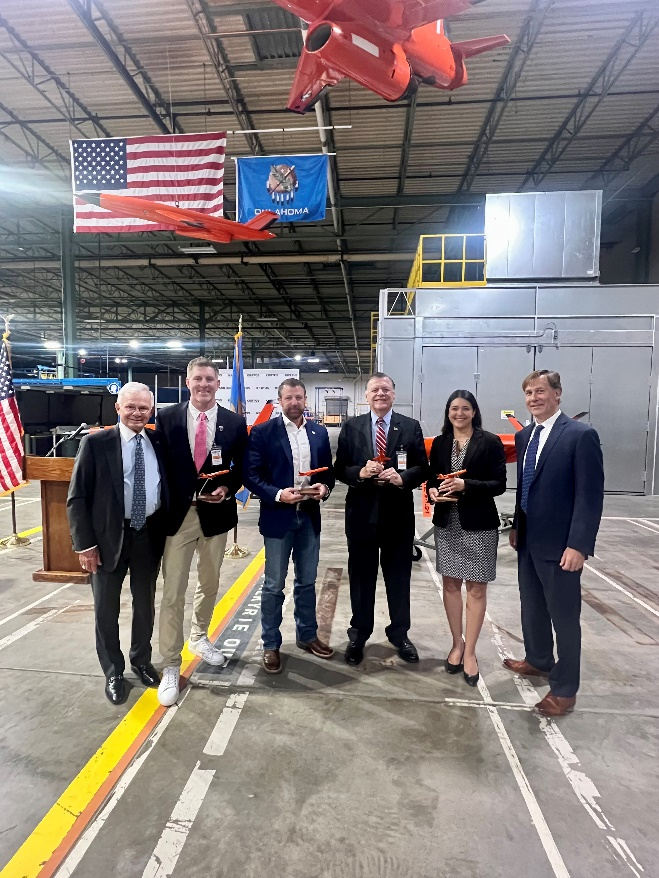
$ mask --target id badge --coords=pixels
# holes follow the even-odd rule
[[[212,466],[222,466],[222,448],[219,446],[213,446],[211,449],[211,460]]]
[[[399,470],[407,470],[407,452],[402,450],[397,452],[396,456],[397,460],[397,464],[396,469]]]

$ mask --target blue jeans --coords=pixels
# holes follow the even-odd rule
[[[264,649],[280,649],[282,640],[280,631],[285,581],[292,552],[294,565],[294,613],[297,640],[306,643],[313,641],[317,635],[315,583],[319,556],[320,534],[315,534],[310,517],[303,511],[297,508],[292,526],[283,538],[264,537],[265,553],[265,579],[262,592],[261,607],[262,635]]]

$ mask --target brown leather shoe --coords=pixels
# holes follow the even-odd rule
[[[304,643],[300,641],[296,641],[297,647],[305,651],[309,652],[318,657],[325,659],[330,659],[334,653],[333,649],[316,638],[312,641],[308,643]]]
[[[546,717],[561,717],[572,711],[576,703],[576,697],[563,697],[555,695],[550,692],[539,702],[534,706],[537,712]]]
[[[266,672],[270,674],[277,674],[281,672],[282,667],[279,649],[265,649],[263,655],[263,667]]]
[[[525,660],[518,660],[507,658],[503,660],[504,667],[518,674],[526,676],[537,676],[545,678],[549,678],[549,672],[539,670],[534,667],[524,659]]]

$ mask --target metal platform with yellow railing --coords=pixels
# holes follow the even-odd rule
[[[413,289],[444,286],[456,287],[465,286],[486,286],[486,273],[485,268],[486,256],[485,235],[481,234],[448,234],[421,235],[407,286]]]

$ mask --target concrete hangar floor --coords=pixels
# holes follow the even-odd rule
[[[418,666],[405,665],[385,640],[386,606],[379,588],[376,629],[361,667],[349,668],[343,660],[349,605],[342,487],[337,488],[325,509],[318,585],[321,631],[338,651],[332,661],[322,661],[296,649],[290,602],[284,616],[285,673],[271,679],[259,669],[258,593],[263,561],[255,502],[241,516],[239,542],[252,551],[244,561],[225,561],[214,626],[218,644],[233,656],[227,667],[214,675],[206,665],[190,665],[191,679],[177,707],[166,712],[136,678],[126,706],[109,706],[94,649],[92,601],[88,586],[33,583],[30,574],[41,565],[39,485],[33,484],[18,494],[19,529],[32,532],[30,547],[3,551],[0,565],[0,878],[59,875],[83,878],[278,876],[285,878],[516,878],[658,876],[657,806],[659,802],[659,649],[659,497],[607,497],[597,553],[583,576],[583,681],[576,712],[556,722],[539,719],[529,708],[546,689],[515,678],[500,665],[501,654],[523,656],[514,557],[504,538],[499,545],[499,580],[489,588],[489,613],[479,645],[482,686],[474,691],[442,666],[450,642],[437,579],[429,554],[413,566],[411,636],[422,658]],[[9,500],[0,499],[1,535],[10,532]],[[122,635],[129,638],[129,589],[124,588]],[[505,495],[501,508],[512,506],[512,495]],[[428,527],[419,513],[418,531]]]

